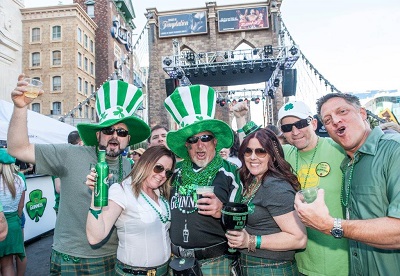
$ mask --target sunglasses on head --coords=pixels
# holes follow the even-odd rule
[[[153,168],[153,172],[156,173],[163,173],[161,172],[165,171],[165,175],[167,179],[169,178],[173,175],[173,171],[171,170],[166,170],[163,165],[159,164],[156,164]]]
[[[190,137],[185,141],[190,144],[194,144],[198,142],[199,138],[201,142],[208,142],[214,139],[214,136],[212,135],[202,135],[200,136],[194,136]]]
[[[284,132],[291,132],[294,125],[297,129],[301,129],[306,127],[311,124],[312,118],[309,117],[305,119],[302,119],[292,124],[289,124],[281,125],[281,130]]]
[[[106,135],[113,135],[115,131],[118,134],[116,135],[120,137],[124,137],[128,136],[129,133],[128,130],[123,129],[121,128],[117,129],[109,127],[110,128],[105,128],[101,130],[102,133]]]
[[[266,156],[267,154],[267,153],[266,149],[262,148],[258,148],[254,149],[254,150],[250,148],[246,148],[244,152],[244,154],[246,157],[250,157],[253,153],[254,152],[256,156],[262,158]]]

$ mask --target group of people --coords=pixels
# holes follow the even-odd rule
[[[8,133],[8,153],[25,162],[35,164],[38,173],[56,175],[61,179],[62,188],[51,257],[50,275],[328,275],[391,275],[400,270],[399,215],[397,205],[400,188],[398,184],[400,139],[399,133],[384,133],[378,127],[371,130],[366,118],[366,113],[355,96],[339,93],[331,93],[321,98],[317,104],[318,114],[332,139],[319,137],[315,133],[317,122],[307,105],[302,102],[288,102],[278,112],[279,127],[287,144],[270,129],[245,122],[246,109],[235,109],[239,130],[239,143],[237,156],[241,164],[240,168],[220,155],[222,149],[231,149],[234,143],[233,131],[228,124],[215,118],[215,92],[210,86],[198,85],[177,88],[164,102],[165,108],[180,128],[175,131],[159,126],[151,128],[134,114],[142,99],[142,92],[133,85],[116,80],[104,83],[97,93],[96,104],[99,123],[77,125],[84,146],[79,147],[68,144],[30,144],[27,133],[27,109],[31,100],[24,96],[26,85],[21,74],[12,95],[14,107]],[[98,173],[92,169],[97,162],[97,150],[105,150],[109,171],[109,198],[107,206],[99,207],[94,204],[94,187]],[[245,204],[248,209],[247,225],[243,230],[226,230],[221,222],[223,206],[229,202]],[[132,167],[128,159],[121,156],[125,148],[146,140],[149,145]],[[310,203],[304,202],[298,191],[316,182],[320,187],[316,201]],[[199,196],[196,191],[199,186],[213,186],[213,191]],[[228,253],[228,247],[237,249],[237,253]]]

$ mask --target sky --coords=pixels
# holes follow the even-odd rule
[[[364,92],[370,90],[379,90],[400,89],[400,38],[398,34],[400,26],[400,0],[394,0],[378,1],[374,0],[283,0],[281,8],[282,17],[292,37],[303,53],[312,64],[325,78],[342,92]],[[189,8],[200,8],[205,7],[205,3],[212,1],[196,0],[185,1],[179,0],[171,0],[167,1],[157,0],[132,0],[136,16],[134,22],[137,27],[136,33],[140,33],[145,25],[146,19],[144,15],[146,8],[156,7],[158,11],[165,11]],[[25,7],[45,6],[53,5],[59,2],[66,4],[72,3],[72,0],[25,0]],[[231,0],[214,0],[220,5],[244,3],[243,1]],[[249,3],[257,3],[257,1],[249,1]]]

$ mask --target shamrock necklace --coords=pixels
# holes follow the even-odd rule
[[[165,208],[166,206],[167,214],[164,216],[162,215],[160,211],[158,211],[156,207],[151,203],[147,197],[147,195],[146,197],[142,191],[140,193],[145,200],[158,215],[162,223],[164,223],[164,224],[171,220],[170,215],[170,210],[169,205],[166,199],[162,196],[160,196],[160,198],[164,204]]]
[[[308,168],[307,173],[305,177],[304,184],[300,186],[302,186],[302,188],[306,188],[307,181],[311,170],[311,167],[313,163],[316,153],[318,149],[319,141],[319,136],[317,139],[317,143],[312,155],[310,162],[308,166]],[[296,153],[296,172],[298,175],[298,170],[299,154],[299,150],[297,150]]]

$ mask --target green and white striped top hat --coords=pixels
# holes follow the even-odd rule
[[[233,143],[233,133],[228,124],[220,120],[214,119],[216,106],[216,96],[213,88],[203,85],[191,85],[193,86],[179,87],[169,96],[165,100],[164,105],[174,120],[181,128],[175,131],[169,131],[166,140],[168,146],[175,154],[184,159],[189,157],[185,143],[188,138],[201,132],[208,131],[212,132],[217,140],[216,150],[218,151],[223,148],[230,148]]]
[[[92,146],[97,146],[98,144],[96,133],[102,129],[120,123],[126,124],[130,137],[129,145],[133,145],[142,141],[148,138],[150,134],[150,128],[146,123],[135,115],[136,110],[139,108],[143,101],[143,95],[141,90],[132,84],[117,80],[111,80],[102,85],[97,92],[96,101],[96,111],[99,117],[99,124],[90,124],[82,123],[77,125],[80,136],[85,145]]]

